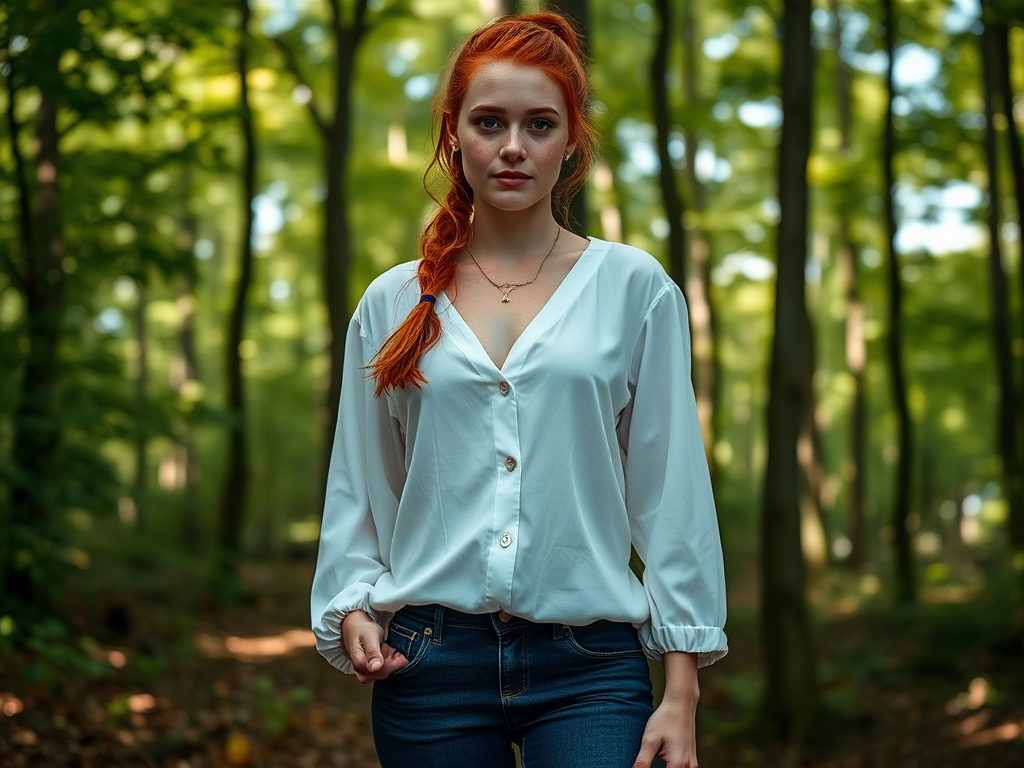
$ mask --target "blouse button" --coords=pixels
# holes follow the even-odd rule
[[[503,397],[508,395],[509,391],[509,387],[507,382],[503,381],[499,383],[499,389],[500,393]]]
[[[502,548],[507,548],[511,544],[512,538],[510,534],[506,532],[500,538],[500,544]]]
[[[517,464],[516,460],[512,457],[507,457],[505,461],[505,466],[508,471],[511,472],[515,469]]]

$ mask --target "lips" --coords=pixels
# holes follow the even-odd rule
[[[520,172],[504,171],[493,175],[498,183],[504,186],[519,186],[532,178],[528,175]]]

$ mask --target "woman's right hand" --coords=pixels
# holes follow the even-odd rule
[[[383,642],[384,636],[383,628],[371,619],[367,613],[361,610],[355,610],[346,614],[341,626],[344,645],[347,653],[352,662],[354,672],[359,682],[364,684],[383,679],[407,665],[408,661],[403,654]]]

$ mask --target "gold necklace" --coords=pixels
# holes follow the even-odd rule
[[[517,288],[529,285],[536,281],[544,265],[557,245],[560,237],[561,227],[559,227],[556,233],[556,237],[551,247],[540,263],[536,272],[532,278],[526,282],[497,284],[486,274],[475,258],[467,243],[466,249],[471,259],[485,279],[493,286],[503,293],[503,297],[500,303],[510,303],[510,293]]]

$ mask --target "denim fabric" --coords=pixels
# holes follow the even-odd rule
[[[373,685],[373,735],[382,768],[514,768],[513,741],[519,745],[524,768],[630,768],[638,752],[644,728],[652,710],[652,690],[647,663],[633,625],[603,621],[581,627],[533,623],[514,616],[503,622],[498,614],[471,615],[436,606],[414,606],[395,613],[385,641],[408,658],[408,666]]]

